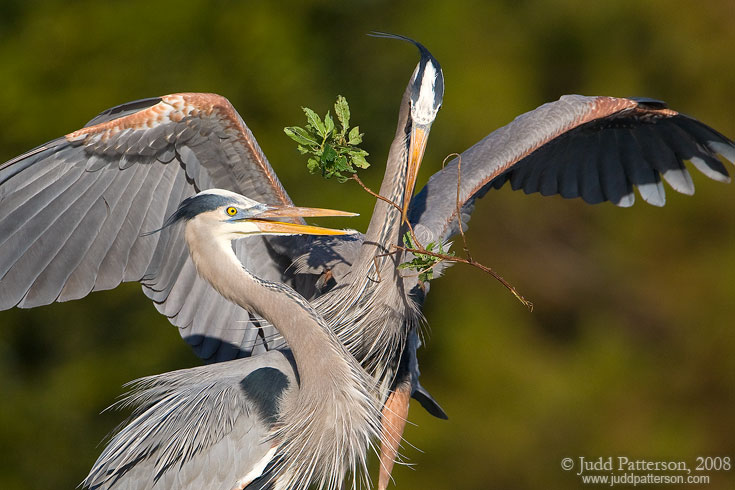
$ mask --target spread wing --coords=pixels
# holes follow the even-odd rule
[[[291,205],[291,201],[246,125],[226,98],[212,94],[182,93],[133,102],[105,111],[81,129],[43,145],[0,166],[0,310],[18,306],[24,308],[81,298],[93,291],[113,288],[124,281],[139,281],[160,312],[167,316],[201,358],[218,361],[246,355],[265,348],[271,334],[254,327],[254,319],[248,312],[222,298],[197,275],[185,245],[181,226],[148,235],[143,234],[158,229],[184,198],[211,187],[228,189],[265,203]],[[274,252],[263,237],[236,242],[235,250],[242,263],[259,276],[271,280],[283,280],[288,260]]]
[[[619,206],[631,206],[634,202],[634,187],[644,201],[657,206],[665,205],[664,180],[676,191],[686,194],[694,194],[694,186],[684,162],[688,161],[703,174],[717,181],[729,182],[729,175],[718,154],[735,164],[735,144],[723,135],[697,120],[669,109],[665,103],[651,99],[599,97],[568,95],[517,117],[514,121],[490,134],[430,178],[428,183],[412,201],[410,217],[420,240],[442,242],[459,232],[457,206],[457,170],[461,159],[460,218],[465,229],[476,200],[492,188],[500,188],[508,181],[514,190],[547,195],[559,194],[566,198],[580,197],[590,204],[609,201]]]

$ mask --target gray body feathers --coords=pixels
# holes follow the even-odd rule
[[[137,407],[130,418],[112,438],[83,483],[91,489],[115,488],[137,490],[153,488],[198,489],[205,488],[230,490],[236,482],[248,474],[255,463],[262,460],[275,443],[271,437],[281,404],[297,384],[292,364],[282,352],[273,351],[260,356],[151,376],[132,383],[132,391],[117,405]]]

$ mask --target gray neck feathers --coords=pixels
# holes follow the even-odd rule
[[[200,275],[227,299],[250,311],[257,313],[275,326],[289,345],[297,366],[300,385],[296,393],[285,395],[281,403],[279,419],[272,437],[279,445],[276,476],[282,488],[306,490],[311,483],[318,483],[319,488],[338,490],[348,472],[355,479],[366,478],[365,462],[367,450],[373,440],[379,436],[379,409],[373,394],[375,390],[372,381],[332,333],[310,304],[289,287],[257,278],[244,269],[234,253],[229,240],[212,238],[193,220],[187,223],[186,237],[193,260]]]
[[[386,170],[379,193],[383,196],[396,203],[400,208],[403,204],[408,156],[408,143],[409,95],[409,87],[405,92],[400,106],[398,122],[395,137],[391,145],[386,165]],[[398,242],[401,225],[401,212],[391,205],[381,200],[377,200],[374,209],[357,264],[360,270],[370,270],[375,266],[374,256],[391,251],[389,246]],[[382,265],[386,262],[393,262],[390,257],[380,257],[376,260]]]
[[[340,340],[380,384],[381,394],[384,398],[389,388],[409,331],[420,326],[423,318],[419,309],[403,290],[403,281],[397,268],[402,259],[403,253],[393,253],[391,245],[402,244],[401,211],[381,200],[377,200],[372,217],[359,254],[345,283],[316,299],[315,304],[325,319],[334,329]],[[386,171],[379,193],[395,202],[399,207],[403,204],[408,154],[409,87],[404,94],[400,108],[396,136],[391,146],[386,167]]]

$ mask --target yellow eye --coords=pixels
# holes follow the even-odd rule
[[[230,216],[233,216],[237,214],[237,209],[234,207],[229,207],[226,209],[226,213]]]

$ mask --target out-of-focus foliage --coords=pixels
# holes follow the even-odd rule
[[[0,10],[0,161],[80,127],[98,112],[122,102],[179,91],[208,91],[228,96],[252,130],[297,204],[357,210],[363,216],[349,224],[364,230],[374,201],[353,183],[339,186],[309,178],[282,127],[302,118],[300,106],[326,107],[338,92],[349,98],[353,115],[360,120],[373,165],[362,173],[366,184],[377,189],[394,132],[398,103],[418,57],[409,45],[362,35],[373,30],[396,32],[421,40],[441,62],[447,83],[444,105],[434,125],[418,185],[439,168],[444,155],[464,149],[517,115],[564,94],[653,96],[735,138],[735,28],[735,3],[730,0],[571,1],[410,1],[300,2],[210,1],[3,1]],[[403,452],[416,468],[397,467],[395,475],[399,488],[510,489],[576,488],[579,479],[559,467],[561,458],[623,456],[693,462],[697,456],[735,455],[735,188],[694,175],[697,193],[693,198],[669,192],[666,207],[659,209],[639,202],[629,210],[503,190],[491,192],[478,204],[467,235],[474,258],[498,271],[536,304],[531,314],[487,275],[458,265],[432,284],[426,311],[432,330],[420,355],[424,383],[448,411],[450,421],[435,420],[413,403]],[[102,449],[98,444],[125,414],[101,411],[122,392],[121,384],[136,377],[199,364],[175,331],[133,284],[80,301],[25,311],[0,312],[0,489],[74,488]],[[735,474],[711,472],[710,490],[735,487]]]

